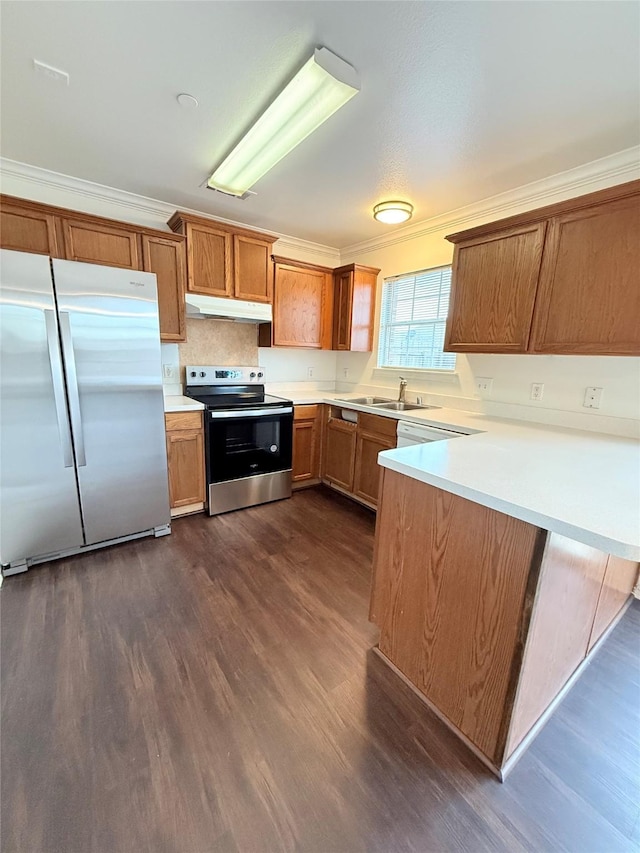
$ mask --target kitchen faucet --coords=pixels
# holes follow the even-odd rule
[[[404,377],[400,376],[400,382],[398,398],[398,402],[405,403],[406,401],[406,394],[407,380],[404,379]]]

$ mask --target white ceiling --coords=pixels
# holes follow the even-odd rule
[[[397,196],[414,202],[418,221],[638,144],[640,115],[640,6],[634,2],[256,2],[20,2],[2,1],[2,101],[1,150],[5,157],[261,227],[340,247],[390,231],[370,217],[373,203]],[[358,68],[362,92],[255,185],[256,196],[244,201],[226,199],[199,185],[317,45],[326,46]],[[35,75],[31,67],[34,58],[70,72],[69,88]],[[192,93],[201,102],[198,110],[185,112],[174,100],[179,92]]]

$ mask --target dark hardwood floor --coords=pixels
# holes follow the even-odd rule
[[[171,537],[139,541],[37,568],[6,580],[0,594],[2,621],[2,850],[24,853],[163,853],[337,851],[568,851],[602,853],[637,850],[640,839],[639,792],[640,677],[638,667],[640,609],[636,602],[505,784],[501,785],[370,651],[378,636],[367,615],[374,523],[371,513],[321,488],[298,493],[291,500],[213,518],[199,516],[175,521]]]

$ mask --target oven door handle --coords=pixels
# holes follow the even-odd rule
[[[280,407],[246,410],[233,410],[211,411],[209,414],[210,419],[227,419],[254,418],[266,416],[290,414],[293,413],[293,407]]]

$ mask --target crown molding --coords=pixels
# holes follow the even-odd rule
[[[532,209],[593,191],[640,178],[640,145],[625,150],[540,180],[532,182],[449,212],[399,228],[387,235],[352,244],[341,249],[341,257],[353,260],[354,257],[442,231],[452,232],[462,230],[471,225],[479,225]]]
[[[34,192],[34,186],[49,191],[62,192],[89,200],[93,203],[103,203],[122,211],[119,218],[139,224],[139,217],[161,221],[163,226],[176,209],[242,229],[259,230],[257,226],[217,216],[198,210],[173,204],[71,176],[5,158],[0,158],[0,174],[3,192],[43,203],[56,203],[42,197],[42,193]],[[340,249],[269,230],[278,237],[278,252],[302,253],[330,260],[333,267],[340,264]]]

